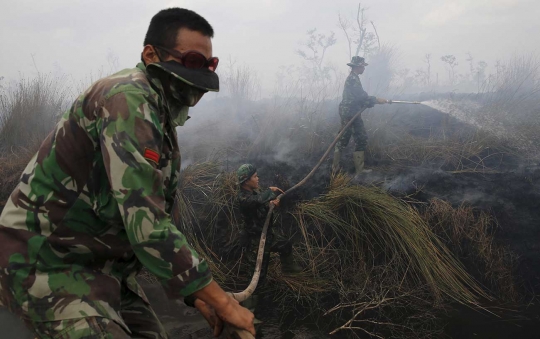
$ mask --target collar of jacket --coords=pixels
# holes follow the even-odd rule
[[[165,94],[162,83],[161,82],[158,78],[152,76],[147,72],[145,64],[141,62],[136,65],[137,66],[135,67],[144,72],[147,78],[152,84],[154,88],[159,95],[164,98]]]

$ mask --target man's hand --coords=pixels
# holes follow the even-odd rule
[[[279,192],[283,194],[286,193],[283,190],[277,187],[269,187],[269,189],[276,193]]]
[[[229,295],[228,296],[214,280],[210,284],[192,294],[198,299],[199,299],[215,310],[215,313],[219,319],[237,328],[246,330],[255,336],[255,330],[253,322],[254,316],[249,310],[239,305],[237,301]],[[209,324],[215,329],[209,320]],[[206,313],[211,315],[211,311]]]
[[[223,321],[216,314],[215,310],[211,306],[207,304],[203,301],[197,298],[194,303],[195,308],[200,312],[207,321],[211,328],[213,328],[213,333],[214,337],[218,337],[223,330]]]
[[[284,194],[285,192],[281,189],[277,187],[269,187],[269,189],[273,191],[275,193],[280,193]],[[275,199],[270,201],[270,204],[272,204],[276,207],[279,207],[280,199]]]
[[[245,308],[240,305],[239,302],[230,296],[228,296],[229,300],[229,304],[222,308],[216,309],[216,315],[223,321],[235,327],[246,330],[255,336],[254,320],[254,316],[252,312]],[[244,325],[249,323],[249,326]]]
[[[268,203],[275,205],[275,207],[279,207],[280,199],[275,199],[273,200],[272,200]]]
[[[378,104],[384,104],[388,103],[388,100],[386,99],[380,98],[376,98],[377,105]]]

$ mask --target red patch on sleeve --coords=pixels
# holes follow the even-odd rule
[[[144,158],[158,164],[160,156],[156,151],[146,148],[144,154]]]

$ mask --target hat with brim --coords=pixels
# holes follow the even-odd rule
[[[364,66],[368,66],[368,63],[366,63],[364,57],[354,56],[349,64],[348,62],[347,65],[351,67]]]
[[[216,73],[207,69],[193,69],[187,68],[182,64],[172,60],[161,62],[148,64],[146,69],[156,67],[168,73],[187,84],[202,90],[217,92],[219,91],[219,78]]]

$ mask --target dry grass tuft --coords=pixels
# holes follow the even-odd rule
[[[229,263],[229,267],[224,263],[220,246],[212,245],[227,243],[234,240],[240,228],[241,223],[235,204],[237,190],[236,175],[232,173],[222,172],[220,163],[211,161],[189,165],[181,171],[179,182],[179,189],[173,214],[173,218],[178,228],[187,236],[189,241],[200,254],[207,260],[216,280],[221,283],[232,281],[231,277],[237,276],[239,267],[242,263]],[[235,278],[233,283],[238,283],[239,279]],[[239,282],[249,279],[246,277]]]
[[[66,106],[65,98],[67,93],[63,78],[56,78],[50,75],[38,74],[33,80],[22,79],[12,87],[0,87],[0,178],[0,210],[4,206],[7,199],[16,185],[22,172],[45,138],[53,128],[59,115]]]
[[[496,244],[494,240],[494,231],[498,227],[497,222],[493,217],[484,211],[477,210],[465,205],[454,208],[447,202],[437,199],[433,199],[425,210],[423,216],[432,228],[455,253],[462,257],[469,257],[479,268],[483,274],[483,278],[500,299],[514,302],[518,300],[520,296],[514,282],[513,268],[517,259],[515,255],[503,246]]]
[[[40,73],[33,80],[22,79],[11,89],[0,88],[0,131],[1,151],[6,152],[14,147],[28,148],[30,146],[41,143],[53,128],[59,116],[67,107],[66,99],[68,92],[64,85],[65,79],[54,77],[50,75]]]
[[[344,267],[355,267],[360,262],[366,262],[377,265],[391,265],[394,270],[401,272],[420,285],[427,283],[438,301],[445,295],[457,301],[468,304],[475,304],[478,296],[488,297],[480,286],[474,281],[432,231],[414,208],[374,187],[350,185],[342,174],[338,174],[331,184],[329,191],[317,199],[299,204],[295,215],[307,246],[307,253],[313,258],[315,253],[312,247],[324,247],[331,241],[335,241],[335,251],[340,254],[339,259]]]

